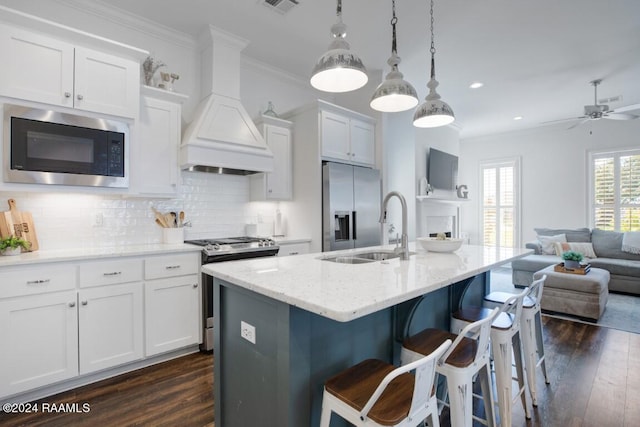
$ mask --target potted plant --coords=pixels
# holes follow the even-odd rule
[[[581,253],[573,251],[566,251],[562,253],[562,258],[564,261],[564,267],[570,269],[576,269],[580,268],[580,261],[582,261],[583,257]]]
[[[29,250],[30,244],[29,242],[21,238],[12,235],[5,238],[0,239],[0,252],[4,255],[18,255],[21,253],[22,249]]]

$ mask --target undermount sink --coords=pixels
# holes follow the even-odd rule
[[[384,251],[381,250],[377,251],[365,252],[342,255],[321,258],[322,260],[334,262],[338,263],[355,264],[369,263],[371,262],[388,260],[390,259],[397,258],[401,255],[391,250]],[[412,256],[415,252],[408,253]]]

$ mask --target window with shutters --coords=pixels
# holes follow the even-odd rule
[[[592,152],[589,157],[590,185],[590,205],[591,227],[600,229],[618,231],[640,231],[640,150],[630,150],[615,152]]]
[[[519,174],[519,158],[498,161],[481,163],[481,180],[482,184],[481,191],[482,202],[481,223],[481,237],[482,245],[508,247],[519,247],[520,237]]]

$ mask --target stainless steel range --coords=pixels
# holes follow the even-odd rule
[[[270,256],[276,256],[280,248],[273,239],[242,236],[243,237],[221,238],[194,240],[187,240],[186,243],[202,246],[202,264],[221,262]],[[201,351],[211,351],[213,348],[213,277],[202,273],[203,293],[203,314],[204,336],[203,344],[201,346]]]

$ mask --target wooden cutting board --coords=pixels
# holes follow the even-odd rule
[[[35,229],[31,213],[24,211],[22,212],[17,210],[15,199],[9,199],[8,202],[10,210],[0,213],[0,237],[5,238],[14,235],[22,238],[30,243],[30,250],[35,252],[39,248]]]

